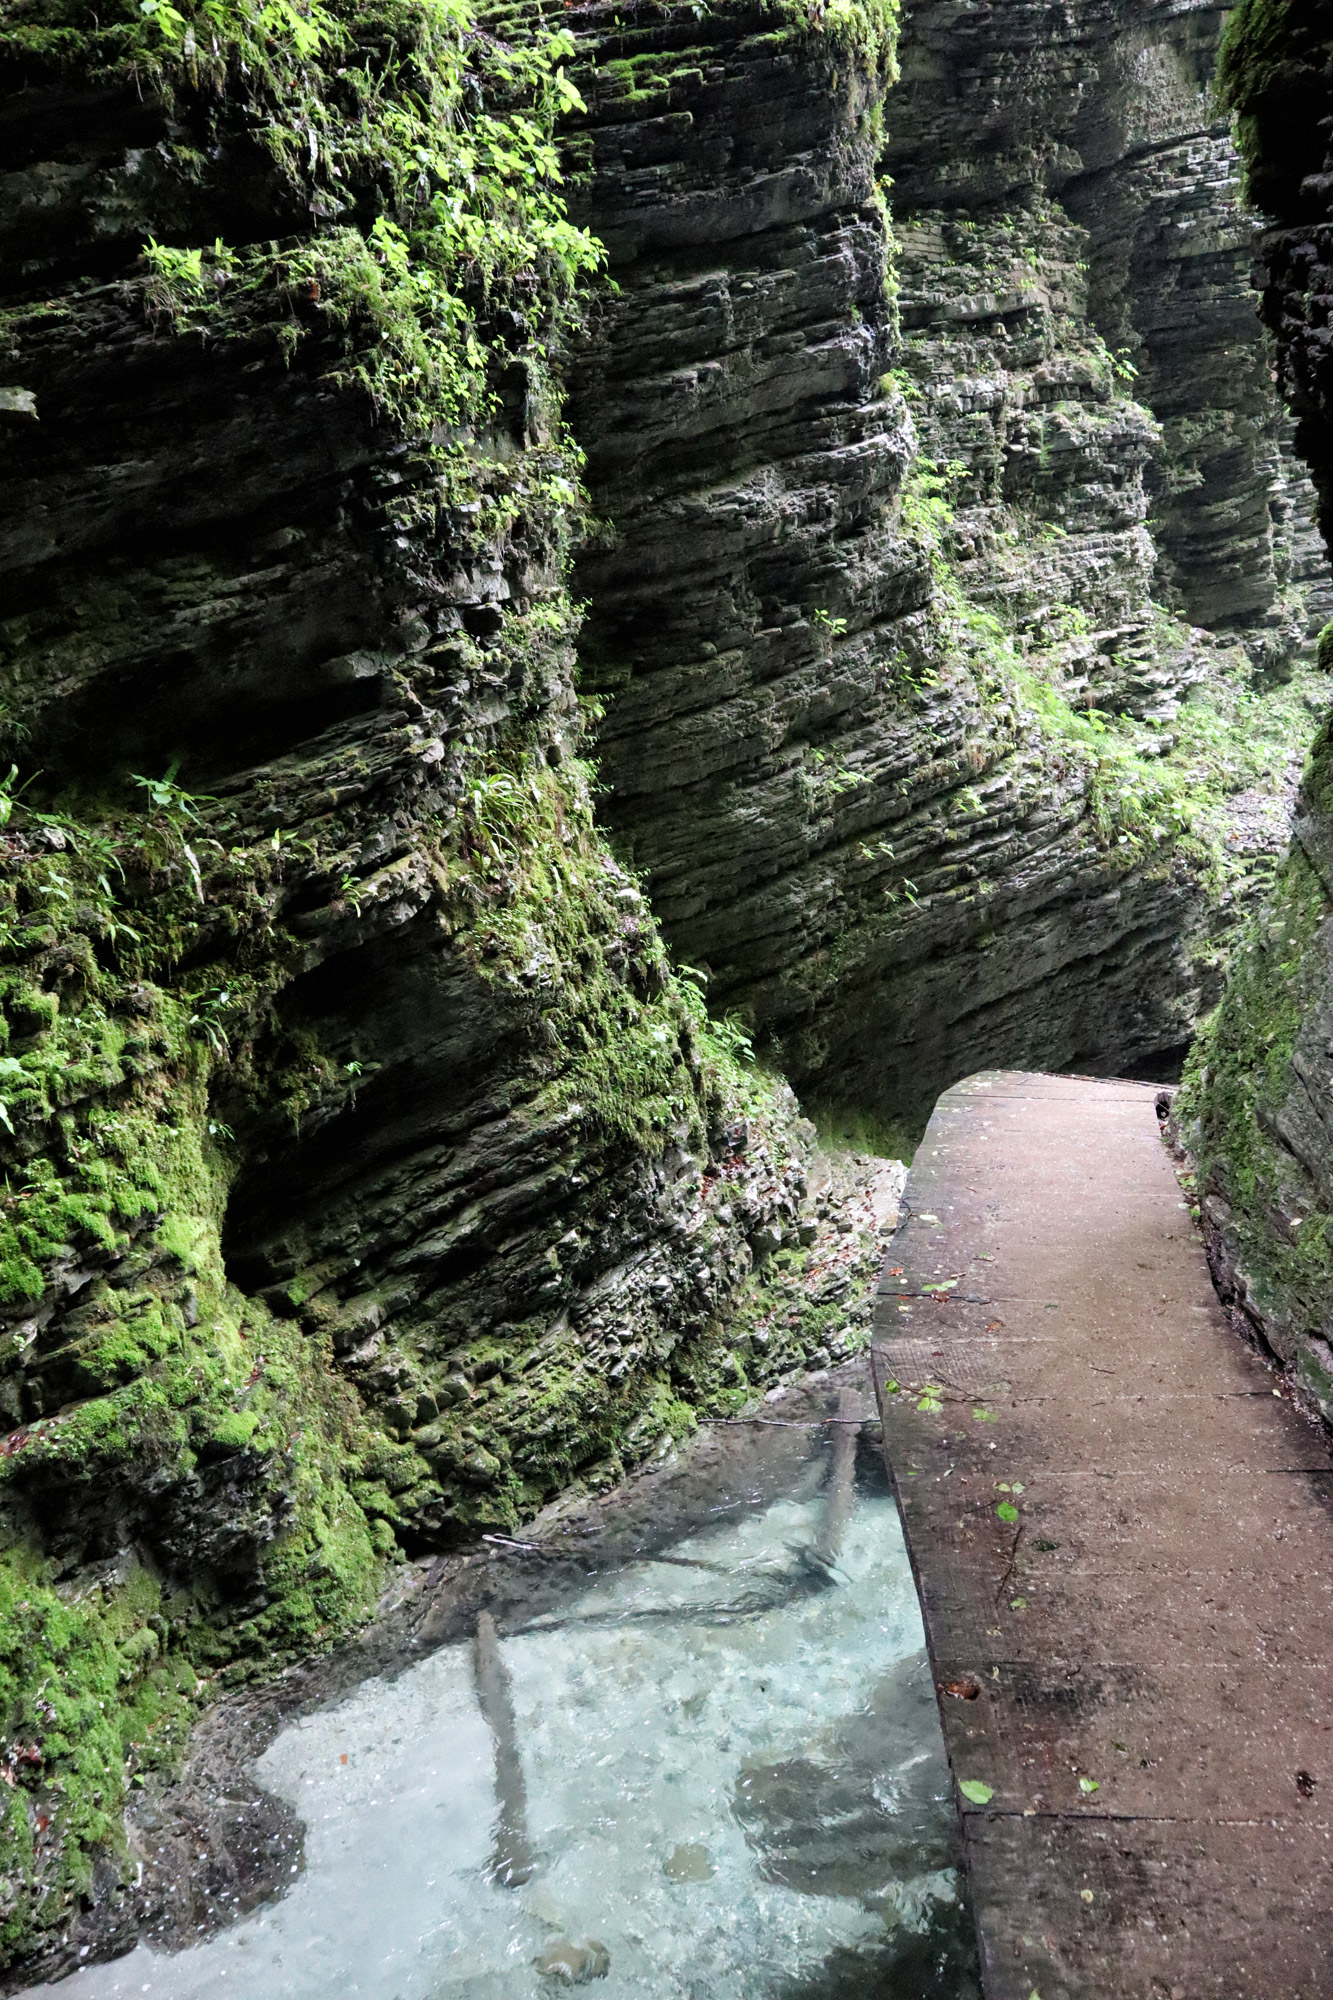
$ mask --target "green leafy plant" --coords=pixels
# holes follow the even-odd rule
[[[194,1008],[188,1018],[190,1028],[220,1056],[225,1056],[229,1051],[229,1041],[224,1024],[227,1008],[232,996],[228,988],[211,987],[195,999]]]
[[[290,354],[321,324],[340,335],[343,352],[333,379],[365,389],[376,407],[446,452],[438,427],[476,420],[494,406],[496,395],[478,317],[504,303],[514,315],[519,347],[542,362],[552,307],[602,262],[599,244],[568,220],[554,135],[556,119],[582,104],[565,66],[576,50],[568,30],[542,28],[521,44],[482,31],[468,0],[381,0],[365,8],[349,0],[181,0],[158,0],[139,15],[105,26],[101,48],[170,94],[202,93],[219,116],[242,117],[279,172],[325,222],[302,246],[146,243],[147,297],[153,311],[225,336],[277,311],[279,337]],[[78,0],[20,0],[19,37],[85,14]],[[368,210],[365,222],[341,219]]]
[[[733,1013],[720,1017],[710,1016],[703,996],[709,977],[705,970],[682,964],[678,969],[680,977],[679,991],[693,1026],[696,1037],[708,1049],[716,1065],[724,1071],[734,1074],[739,1065],[754,1065],[755,1057],[753,1039],[745,1023]]]
[[[18,792],[15,791],[15,784],[18,777],[19,768],[17,764],[12,764],[4,779],[0,779],[0,829],[8,825],[15,805],[24,787],[20,787]]]
[[[969,468],[961,461],[952,460],[942,463],[925,456],[919,456],[902,486],[899,505],[902,523],[934,550],[942,533],[952,521],[954,512],[953,501],[959,487],[968,475]]]
[[[198,808],[201,804],[213,802],[206,795],[194,796],[174,783],[180,765],[178,759],[172,762],[162,778],[153,778],[131,773],[131,782],[143,790],[152,808],[176,819],[198,824],[202,823]]]

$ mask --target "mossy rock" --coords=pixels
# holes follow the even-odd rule
[[[1316,664],[1322,672],[1333,674],[1333,620],[1329,620],[1320,631],[1316,642],[1315,653]]]

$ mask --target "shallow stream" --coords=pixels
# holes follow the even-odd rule
[[[258,1780],[293,1806],[305,1825],[304,1861],[286,1894],[207,1941],[170,1955],[145,1948],[40,1990],[66,2000],[289,2000],[542,2000],[576,1982],[604,2000],[977,2000],[972,1928],[960,1895],[954,1814],[914,1587],[873,1429],[856,1430],[860,1390],[832,1387],[766,1405],[764,1422],[720,1428],[670,1472],[653,1474],[527,1549],[496,1550],[493,1610],[466,1613],[469,1633],[287,1724],[256,1765]]]

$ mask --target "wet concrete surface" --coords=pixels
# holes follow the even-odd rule
[[[1154,1085],[987,1071],[943,1095],[916,1157],[877,1303],[873,1360],[889,1461],[917,1581],[962,1820],[988,2000],[1324,2000],[1333,1989],[1333,1704],[1329,1692],[1333,1599],[1333,1468],[1325,1440],[1231,1328],[1210,1283],[1201,1243],[1158,1127]]]

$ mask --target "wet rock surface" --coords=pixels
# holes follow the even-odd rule
[[[1023,706],[996,665],[984,614],[998,618],[1021,660],[1074,705],[1168,724],[1193,686],[1282,671],[1313,617],[1304,589],[1316,571],[1308,486],[1291,459],[1248,286],[1249,220],[1225,123],[1206,98],[1218,23],[1193,11],[1087,5],[1051,23],[1020,7],[965,17],[923,4],[904,13],[896,84],[830,52],[812,63],[740,9],[702,25],[672,15],[614,28],[597,8],[574,14],[596,52],[584,77],[592,178],[580,208],[606,241],[619,287],[575,380],[572,412],[605,536],[579,560],[585,679],[609,704],[599,734],[608,824],[647,877],[666,936],[760,1028],[802,1089],[919,1120],[949,1078],[999,1059],[1096,1071],[1171,1064],[1217,990],[1212,943],[1231,923],[1166,847],[1136,861],[1098,832],[1091,772]],[[878,170],[892,175],[891,230],[874,197]]]
[[[1197,1169],[1196,1196],[1215,1280],[1237,1327],[1288,1370],[1307,1406],[1333,1422],[1333,1140],[1327,1107],[1333,1078],[1333,793],[1330,783],[1330,728],[1326,712],[1295,801],[1293,850],[1252,937],[1233,963],[1222,1008],[1198,1048],[1173,1111],[1173,1130]],[[1322,532],[1328,540],[1333,472],[1333,382],[1327,328],[1333,237],[1326,117],[1333,105],[1326,73],[1333,37],[1317,10],[1294,10],[1278,19],[1247,5],[1234,15],[1220,73],[1223,92],[1237,114],[1252,196],[1267,219],[1256,266],[1264,320],[1277,348],[1282,391],[1295,421],[1295,441],[1318,491]]]

